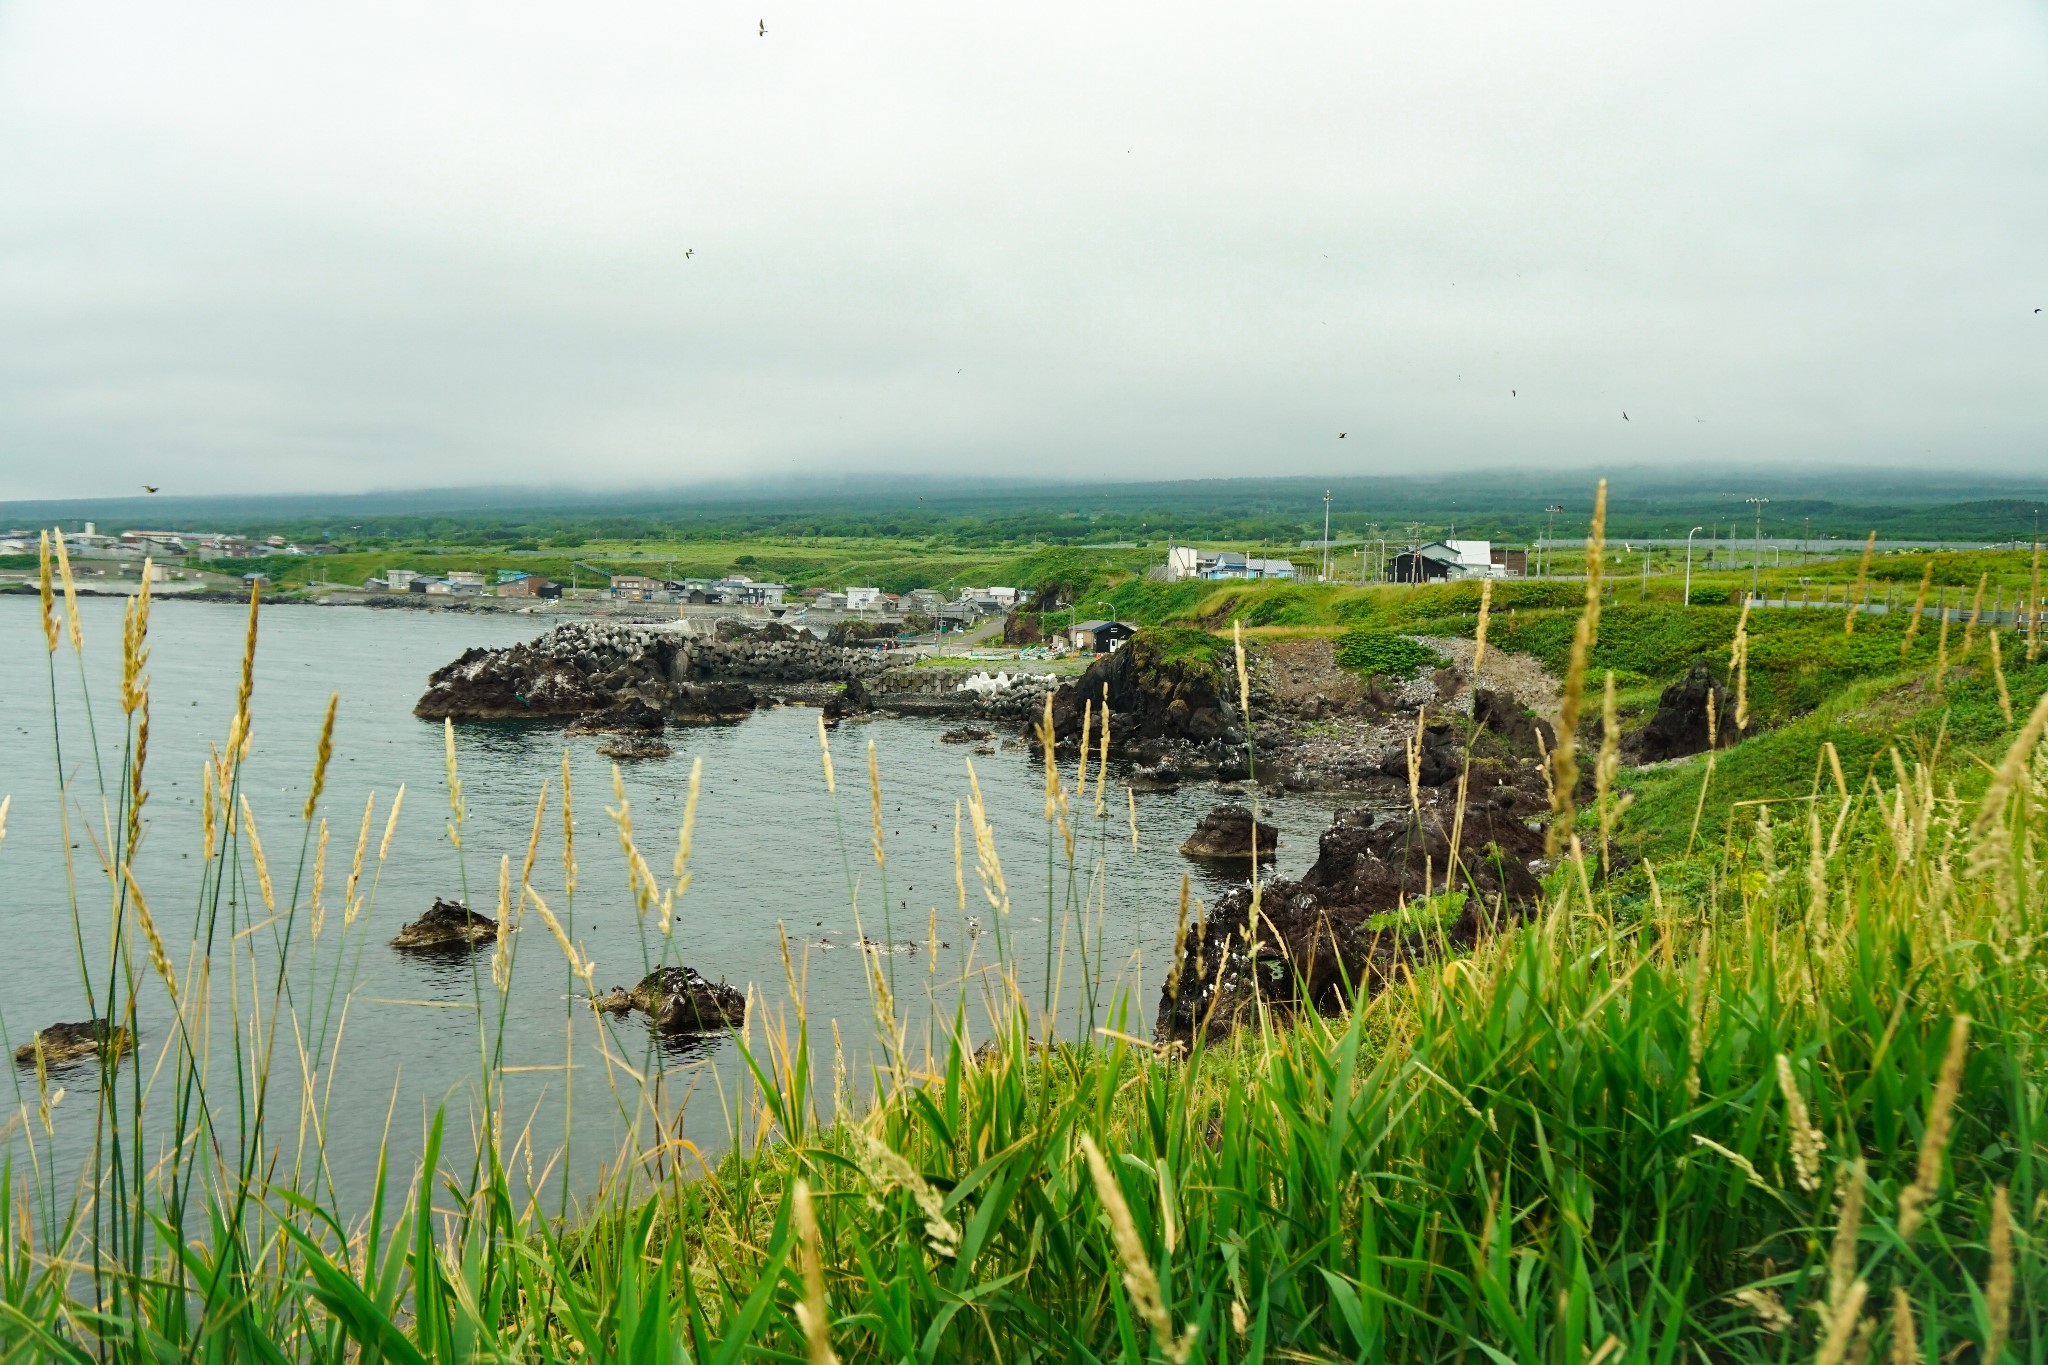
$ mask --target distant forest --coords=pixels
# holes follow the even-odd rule
[[[1107,484],[861,478],[599,494],[527,489],[457,489],[333,496],[120,499],[0,504],[0,526],[23,527],[97,520],[107,526],[260,533],[354,545],[432,544],[546,550],[606,541],[721,542],[759,538],[902,538],[963,547],[1156,543],[1167,538],[1285,544],[1320,537],[1327,489],[1332,537],[1457,535],[1527,542],[1553,522],[1559,539],[1580,534],[1591,508],[1595,474],[1496,471],[1432,479],[1383,477],[1243,479]],[[1860,538],[1874,528],[1883,539],[2030,540],[2048,503],[2048,481],[1953,479],[1884,471],[1774,473],[1635,469],[1610,473],[1610,535],[1682,538],[1693,525],[1746,535],[1756,529],[1750,498],[1763,497],[1766,537]]]

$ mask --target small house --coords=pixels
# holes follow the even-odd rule
[[[880,589],[873,587],[847,587],[845,591],[845,609],[849,611],[858,611],[876,609],[882,605],[882,594]]]
[[[618,600],[652,600],[654,592],[665,590],[667,585],[663,580],[643,575],[614,575],[610,582],[611,595]]]
[[[1120,621],[1091,620],[1078,623],[1070,629],[1070,646],[1077,651],[1101,654],[1111,652],[1136,633],[1136,627]]]

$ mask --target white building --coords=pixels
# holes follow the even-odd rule
[[[856,611],[875,609],[881,607],[882,593],[877,587],[847,587],[845,591],[845,610]]]
[[[409,592],[413,581],[420,576],[416,571],[402,568],[393,568],[386,571],[384,580],[390,591],[398,592]]]

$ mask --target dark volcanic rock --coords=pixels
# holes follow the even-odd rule
[[[972,725],[965,725],[943,733],[940,738],[941,743],[956,744],[973,744],[992,739],[992,731]]]
[[[572,734],[589,734],[606,733],[632,736],[661,734],[666,725],[663,713],[638,695],[619,699],[605,709],[584,714],[571,723],[567,731]]]
[[[1456,783],[1463,768],[1464,757],[1449,721],[1426,724],[1419,754],[1415,758],[1418,785],[1434,788]],[[1408,782],[1411,756],[1405,747],[1387,754],[1380,762],[1379,770],[1382,775]]]
[[[405,925],[391,943],[394,948],[405,950],[435,950],[464,948],[497,938],[498,924],[489,917],[470,910],[460,903],[437,899],[431,909],[418,920]]]
[[[132,1037],[125,1027],[111,1026],[104,1020],[95,1019],[81,1022],[53,1024],[36,1033],[30,1042],[15,1048],[14,1059],[18,1065],[33,1067],[40,1051],[45,1068],[69,1064],[105,1053],[116,1058],[132,1049]]]
[[[673,749],[665,742],[657,737],[646,735],[622,735],[607,740],[598,746],[598,753],[615,760],[630,761],[665,758],[672,755]]]
[[[1269,824],[1255,824],[1251,811],[1244,806],[1232,804],[1216,808],[1202,818],[1193,834],[1181,845],[1180,852],[1185,855],[1204,859],[1250,861],[1255,828],[1259,859],[1272,857],[1278,842],[1277,831]]]
[[[1111,715],[1111,756],[1155,764],[1169,747],[1182,751],[1174,766],[1187,773],[1200,772],[1230,780],[1242,779],[1248,769],[1241,724],[1235,699],[1213,664],[1193,658],[1165,658],[1156,638],[1142,631],[1119,649],[1096,660],[1079,678],[1059,688],[1053,697],[1053,729],[1060,752],[1074,752],[1090,701],[1099,713],[1106,695]]]
[[[839,693],[827,699],[822,708],[824,718],[828,724],[836,724],[847,716],[867,713],[873,709],[873,703],[866,685],[859,677],[848,681]]]
[[[1540,803],[1512,789],[1468,807],[1461,828],[1450,802],[1432,799],[1419,811],[1384,820],[1362,810],[1341,813],[1321,837],[1317,862],[1298,880],[1276,879],[1261,887],[1258,924],[1253,927],[1251,888],[1231,890],[1189,934],[1183,955],[1162,992],[1156,1028],[1161,1039],[1186,1039],[1203,1030],[1218,1037],[1262,1000],[1277,1010],[1338,1011],[1382,986],[1401,964],[1469,948],[1479,937],[1536,905],[1542,891],[1531,864],[1543,854],[1543,836],[1516,815],[1520,806]],[[1461,915],[1448,927],[1406,931],[1372,925],[1373,918],[1429,891],[1443,892],[1448,881],[1468,894]],[[1447,876],[1454,827],[1460,851],[1454,876]]]
[[[591,1002],[597,1009],[614,1014],[638,1009],[664,1032],[703,1032],[743,1024],[747,999],[741,991],[722,981],[713,983],[691,968],[667,965],[650,973],[629,991],[618,987]]]
[[[1715,738],[1720,747],[1730,746],[1739,738],[1735,724],[1735,706],[1731,690],[1725,678],[1717,674],[1703,658],[1696,658],[1686,676],[1663,691],[1656,713],[1635,739],[1634,748],[1638,762],[1652,762],[1704,752],[1708,747],[1708,711],[1710,695],[1718,713]]]
[[[783,629],[772,639],[765,630],[722,631],[716,639],[693,637],[674,624],[631,625],[578,621],[564,623],[535,639],[501,649],[472,649],[431,675],[429,688],[416,705],[414,714],[427,719],[571,718],[606,714],[622,703],[638,702],[685,723],[733,719],[746,714],[758,703],[756,688],[822,687],[870,677],[890,666],[882,651],[836,647]]]
[[[709,724],[728,723],[743,719],[760,705],[759,698],[748,687],[732,682],[710,682],[706,683],[678,683],[670,689],[668,700],[670,718],[681,724]]]
[[[1531,757],[1554,751],[1556,745],[1554,727],[1506,693],[1483,688],[1475,691],[1473,697],[1473,718],[1475,723],[1497,737],[1512,751]]]

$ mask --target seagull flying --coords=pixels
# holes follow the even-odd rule
[[[1629,421],[1630,420],[1625,410],[1621,413],[1625,421]]]
[[[759,36],[765,37],[765,19],[759,20]]]
[[[1348,433],[1344,432],[1339,432],[1339,439],[1345,439]]]
[[[147,485],[143,485],[144,491],[148,494],[154,494],[159,491],[158,486]]]

